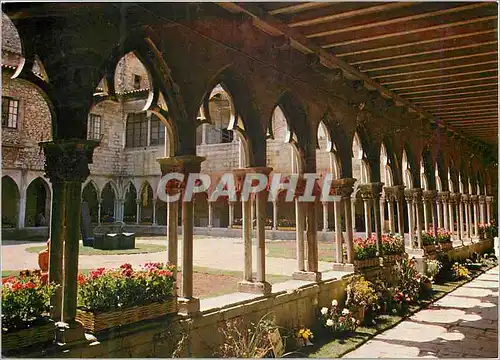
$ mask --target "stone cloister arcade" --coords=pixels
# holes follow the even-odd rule
[[[157,219],[156,188],[154,184],[126,184],[122,189],[110,182],[103,184],[86,183],[93,152],[100,142],[87,139],[87,119],[91,108],[101,102],[116,101],[114,71],[119,58],[132,51],[147,69],[151,85],[144,109],[157,115],[166,127],[165,156],[157,159],[163,175],[169,172],[198,173],[211,154],[196,154],[197,134],[211,119],[210,102],[213,97],[227,100],[229,121],[226,130],[231,132],[239,153],[239,163],[222,170],[233,171],[236,177],[249,173],[333,174],[332,188],[343,200],[330,204],[295,202],[297,257],[296,279],[318,280],[318,227],[327,228],[332,215],[335,233],[330,240],[337,245],[337,263],[352,264],[354,231],[364,231],[367,237],[374,233],[379,244],[384,231],[405,234],[408,249],[422,248],[421,232],[425,229],[442,227],[453,232],[454,239],[471,243],[478,235],[478,225],[494,219],[493,195],[496,191],[496,168],[487,152],[473,142],[453,135],[443,126],[382,95],[351,75],[323,66],[317,56],[299,51],[284,37],[270,35],[254,25],[255,21],[239,14],[227,13],[214,4],[195,5],[53,4],[43,6],[8,3],[4,10],[19,30],[24,60],[13,76],[36,85],[49,104],[52,117],[52,141],[41,143],[45,156],[45,171],[51,185],[49,280],[64,284],[53,301],[55,318],[70,323],[75,319],[81,192],[100,194],[102,201],[97,219],[107,211],[140,219],[146,216]],[[239,284],[240,291],[268,294],[272,287],[266,281],[265,248],[267,214],[272,208],[274,227],[282,210],[279,201],[270,207],[265,193],[261,192],[255,198],[241,204],[243,250],[245,254],[244,277]],[[182,268],[179,304],[181,314],[199,311],[199,300],[193,297],[193,218],[196,207],[193,202],[167,203],[168,260]],[[271,151],[290,152],[288,169],[275,169],[268,159]],[[252,270],[252,205],[254,209],[257,268]],[[177,226],[180,217],[182,226],[182,259],[178,259]],[[43,77],[36,76],[31,70],[36,58],[43,64]],[[229,223],[234,219],[235,204],[227,204]],[[126,198],[140,199],[144,191],[150,201],[133,203]],[[95,91],[101,80],[104,85],[103,92]],[[347,249],[347,258],[341,256],[344,244]],[[129,203],[115,207],[121,201]]]

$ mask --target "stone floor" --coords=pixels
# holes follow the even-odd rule
[[[347,354],[345,358],[494,358],[498,358],[498,294],[499,268],[497,267],[483,274],[469,283],[457,289],[433,304],[431,308],[422,310],[396,326],[378,335],[359,348]]]

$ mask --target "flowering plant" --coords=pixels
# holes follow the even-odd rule
[[[49,315],[50,307],[50,299],[57,289],[58,285],[47,283],[43,283],[41,279],[41,270],[31,272],[27,270],[21,272],[18,277],[10,277],[4,280],[2,284],[2,332],[8,332],[18,330],[29,327]]]
[[[470,273],[468,269],[464,266],[456,262],[452,267],[452,271],[454,278],[458,280],[465,279],[469,279],[470,277]]]
[[[147,263],[139,270],[134,270],[131,264],[123,264],[117,269],[108,269],[100,268],[91,272],[86,276],[82,274],[78,274],[78,306],[83,310],[94,312],[101,312],[145,304],[164,301],[165,299],[174,295],[175,278],[174,277],[175,266],[161,263]]]
[[[387,234],[382,236],[381,243],[381,247],[383,254],[392,255],[402,254],[405,250],[404,242],[402,236],[399,234]]]
[[[355,260],[363,260],[372,258],[376,257],[376,251],[377,253],[376,244],[376,239],[374,235],[366,239],[358,238],[354,240],[354,248]]]
[[[348,331],[352,331],[356,329],[358,322],[353,316],[350,310],[346,308],[340,310],[337,300],[333,300],[330,308],[324,307],[321,310],[321,314],[323,323],[325,327],[334,333],[340,334]]]
[[[498,228],[495,223],[495,222],[494,218],[490,223],[486,224],[479,224],[479,229],[478,227],[480,237],[483,238],[485,234],[487,239],[492,239],[498,235]]]
[[[436,240],[432,231],[422,231],[422,237],[421,235],[422,241],[422,245],[426,246],[427,245],[434,245]]]
[[[443,266],[441,262],[438,260],[426,260],[426,274],[429,278],[432,282],[440,272]]]
[[[436,238],[438,243],[443,243],[450,242],[451,240],[451,233],[445,229],[439,228],[437,232],[437,238]]]
[[[423,275],[418,272],[416,268],[414,259],[408,260],[404,258],[402,260],[396,263],[396,275],[397,283],[396,287],[402,292],[409,297],[410,301],[414,301],[418,298],[420,291],[420,277]]]
[[[302,346],[308,346],[313,345],[310,340],[314,337],[312,332],[309,328],[303,327],[301,327],[297,332],[297,338],[299,342]]]

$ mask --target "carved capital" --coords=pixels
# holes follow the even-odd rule
[[[44,166],[45,174],[52,183],[65,182],[84,182],[90,173],[88,166],[92,161],[93,151],[100,141],[90,140],[83,140],[78,139],[74,140],[60,140],[38,143],[43,150],[45,155],[45,162]]]
[[[432,203],[436,201],[437,195],[437,191],[433,190],[424,190],[423,192],[423,196],[424,200],[428,202],[432,202]]]
[[[168,157],[162,158],[157,158],[157,162],[160,164],[162,175],[169,173],[176,172],[184,174],[186,178],[189,173],[199,173],[201,169],[201,163],[206,159],[203,157],[192,155],[181,155],[179,156]]]
[[[462,194],[461,198],[462,202],[467,203],[468,203],[470,199],[469,194]]]
[[[480,205],[481,204],[485,204],[486,200],[486,196],[484,195],[479,195],[478,197]]]
[[[404,192],[404,196],[405,200],[409,203],[412,203],[413,201],[413,189],[405,189]]]
[[[459,193],[450,193],[450,199],[452,202],[452,203],[456,204],[460,204],[461,200],[461,194]]]
[[[422,200],[423,190],[420,188],[413,188],[412,190],[411,188],[413,195],[413,200],[419,204],[423,201]]]
[[[343,200],[349,199],[353,191],[353,187],[356,180],[351,178],[341,178],[343,179],[338,179],[332,180],[332,181],[331,185],[334,190],[335,188],[335,194],[341,196]]]
[[[359,187],[361,194],[362,199],[379,199],[381,195],[383,184],[384,183],[369,183],[367,184],[360,184]]]
[[[492,203],[493,201],[493,196],[486,196],[486,202],[488,203]]]
[[[476,203],[478,200],[478,195],[470,195],[470,201]]]

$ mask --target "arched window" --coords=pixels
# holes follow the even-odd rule
[[[164,144],[165,138],[165,126],[158,117],[154,114],[149,115],[145,112],[141,112],[137,113],[130,113],[127,118],[126,129],[126,147],[142,147],[160,145]]]

